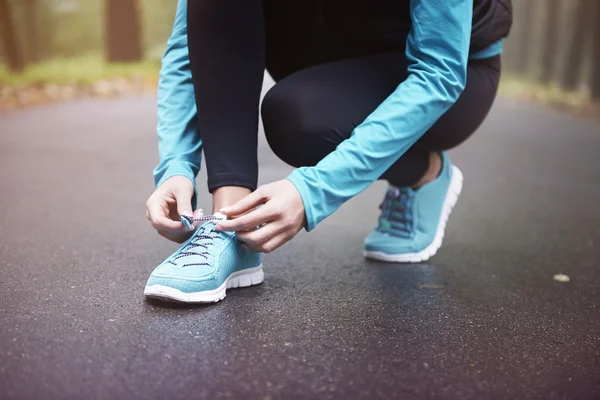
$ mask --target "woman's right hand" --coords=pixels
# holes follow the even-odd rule
[[[146,205],[147,205],[146,217],[161,236],[178,243],[182,243],[190,237],[193,231],[188,229],[181,223],[180,218],[181,215],[191,216],[195,218],[203,216],[201,208],[193,212],[191,202],[194,192],[194,188],[192,182],[187,177],[181,176],[173,176],[162,183],[149,198]]]

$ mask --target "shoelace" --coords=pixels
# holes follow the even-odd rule
[[[181,252],[167,262],[177,266],[176,260],[189,256],[200,256],[207,260],[210,253],[206,251],[197,252],[192,250],[198,247],[208,250],[208,246],[215,239],[221,238],[217,235],[210,235],[216,231],[214,231],[214,224],[207,233],[205,225],[201,227],[201,232],[195,233],[195,237],[183,248]],[[186,216],[181,216],[181,222],[189,228],[187,229],[193,229],[192,223],[197,222],[202,222],[222,220],[225,218],[224,217],[213,215],[203,215],[205,216],[195,218]],[[185,263],[182,267],[209,265],[208,262],[199,262],[197,263]]]
[[[383,219],[389,222],[389,233],[396,234],[402,234],[399,236],[404,236],[411,233],[413,220],[412,215],[412,200],[413,202],[415,192],[409,188],[389,188],[383,201],[380,205],[380,209],[382,213],[379,219]]]
[[[202,222],[220,220],[224,220],[225,218],[221,216],[215,215],[203,215],[202,217],[198,217],[196,218],[183,215],[180,218],[181,222],[189,229],[193,229],[193,226],[192,226],[194,222]]]

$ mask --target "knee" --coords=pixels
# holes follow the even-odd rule
[[[291,166],[298,167],[314,165],[323,157],[324,123],[318,119],[318,112],[315,108],[315,95],[304,89],[298,90],[283,82],[276,85],[266,94],[261,107],[261,112],[265,135],[268,143],[273,152],[283,161]]]

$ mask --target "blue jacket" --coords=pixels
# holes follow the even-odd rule
[[[410,62],[408,78],[361,124],[354,131],[351,136],[315,166],[295,169],[288,177],[300,193],[305,209],[308,231],[334,212],[346,201],[361,192],[377,179],[429,129],[456,101],[465,87],[468,59],[490,57],[502,53],[502,42],[498,41],[482,50],[470,53],[473,12],[473,0],[410,0],[412,27],[407,39],[406,56]],[[167,178],[177,175],[187,176],[193,183],[200,168],[202,143],[197,128],[197,114],[187,48],[186,0],[179,0],[173,29],[163,57],[158,90],[158,110],[159,164],[154,171],[155,185],[159,186]]]

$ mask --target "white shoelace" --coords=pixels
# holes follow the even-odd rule
[[[189,229],[193,229],[193,223],[195,222],[218,221],[225,220],[228,218],[223,214],[217,213],[213,215],[204,215],[200,217],[196,217],[196,218],[183,215],[180,218],[181,222]]]

